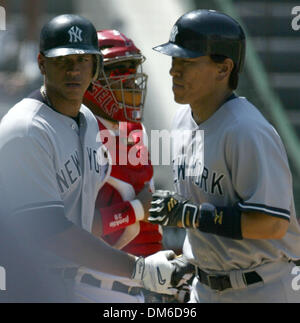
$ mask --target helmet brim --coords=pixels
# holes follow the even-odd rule
[[[95,54],[93,55],[102,55],[101,52],[94,49],[88,49],[68,48],[65,47],[61,48],[55,48],[47,50],[43,52],[43,55],[50,58],[53,57],[63,56],[72,55]]]
[[[163,54],[174,57],[190,58],[194,58],[204,56],[208,55],[207,54],[196,51],[193,51],[182,47],[170,42],[157,46],[152,49]]]

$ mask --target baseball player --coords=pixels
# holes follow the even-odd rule
[[[104,61],[104,69],[99,78],[85,94],[83,102],[96,116],[99,126],[101,138],[110,152],[112,160],[112,167],[110,176],[99,192],[96,202],[96,207],[92,227],[92,233],[116,248],[138,256],[148,256],[162,249],[162,231],[160,226],[151,224],[146,221],[152,198],[153,184],[153,170],[143,138],[145,130],[141,122],[142,118],[146,91],[147,75],[143,73],[142,66],[145,59],[133,41],[117,30],[102,30],[97,32],[100,50],[102,50]],[[144,301],[149,302],[175,302],[175,298],[165,295],[144,291],[133,281],[119,277],[102,273],[89,271],[93,278],[102,282],[99,289],[95,285],[83,284],[77,287],[86,295],[90,295],[90,301],[120,302],[131,303]],[[180,296],[185,293],[181,288]],[[130,157],[134,155],[136,159]]]
[[[98,123],[92,112],[82,104],[83,95],[93,80],[98,79],[98,72],[102,67],[102,56],[99,50],[96,29],[87,19],[76,15],[60,15],[49,21],[42,29],[40,39],[40,52],[38,56],[38,65],[44,77],[44,83],[42,87],[18,103],[3,117],[0,127],[0,168],[1,214],[5,214],[17,228],[25,240],[42,246],[56,255],[49,265],[55,274],[60,275],[67,279],[74,278],[83,282],[89,279],[88,275],[77,276],[79,265],[92,269],[132,279],[143,287],[160,292],[170,293],[170,276],[177,274],[177,267],[169,263],[168,259],[175,258],[173,251],[162,251],[146,258],[133,256],[110,246],[90,233],[93,222],[95,203],[99,191],[110,173],[107,152],[100,139]],[[162,284],[158,284],[162,277],[167,277]]]
[[[160,225],[187,227],[187,235],[184,244],[184,255],[196,268],[196,277],[193,282],[190,302],[300,302],[300,292],[292,289],[292,269],[294,265],[292,261],[300,258],[300,234],[299,225],[296,220],[292,188],[292,180],[285,149],[278,134],[257,109],[245,97],[238,97],[233,91],[237,88],[239,74],[243,66],[245,51],[245,35],[240,25],[228,15],[211,10],[196,10],[185,14],[177,20],[172,30],[169,42],[153,49],[172,57],[172,65],[170,71],[173,81],[174,98],[177,103],[190,105],[180,109],[175,116],[173,126],[179,132],[188,132],[190,136],[188,141],[174,139],[173,160],[174,181],[176,192],[158,191],[154,194],[149,220]],[[198,131],[204,131],[204,156],[200,150],[201,144],[195,145]],[[203,158],[203,172],[197,172],[197,165]]]

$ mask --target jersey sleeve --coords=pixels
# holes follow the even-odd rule
[[[57,186],[54,162],[51,156],[52,148],[41,132],[38,136],[25,135],[23,136],[14,136],[0,146],[0,180],[4,197],[2,205],[2,212],[13,218],[17,218],[19,225],[23,224],[32,230],[32,233],[40,236],[44,234],[54,234],[72,225],[71,222],[66,219],[64,211],[64,205]]]
[[[243,125],[238,132],[232,133],[226,147],[227,158],[231,173],[234,189],[239,198],[238,206],[242,212],[253,211],[260,212],[289,220],[292,191],[292,184],[291,175],[285,150],[280,138],[274,128],[270,126],[259,126],[251,128],[247,125]]]

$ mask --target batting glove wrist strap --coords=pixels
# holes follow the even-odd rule
[[[197,205],[192,204],[185,198],[174,192],[169,191],[157,190],[153,195],[153,199],[151,203],[151,207],[149,211],[150,215],[148,219],[151,223],[159,224],[165,226],[172,226],[190,228],[190,227],[195,228],[197,227],[197,221],[198,213],[199,209]]]
[[[131,279],[136,281],[141,283],[144,275],[145,265],[145,258],[141,257],[136,257],[135,266],[132,274]]]

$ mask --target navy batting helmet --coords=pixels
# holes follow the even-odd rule
[[[102,61],[102,55],[99,49],[98,44],[97,32],[93,24],[85,18],[78,15],[68,14],[60,15],[54,18],[44,25],[40,34],[40,52],[47,57],[53,57],[80,54],[91,54],[96,55],[97,61],[94,78],[95,79],[97,78]]]
[[[167,55],[175,57],[194,58],[209,55],[220,55],[232,59],[236,66],[238,72],[242,70],[245,56],[245,50],[246,44],[244,31],[237,21],[225,14],[212,10],[206,10],[202,9],[192,11],[185,14],[178,19],[172,29],[169,42],[153,48],[155,50]]]

